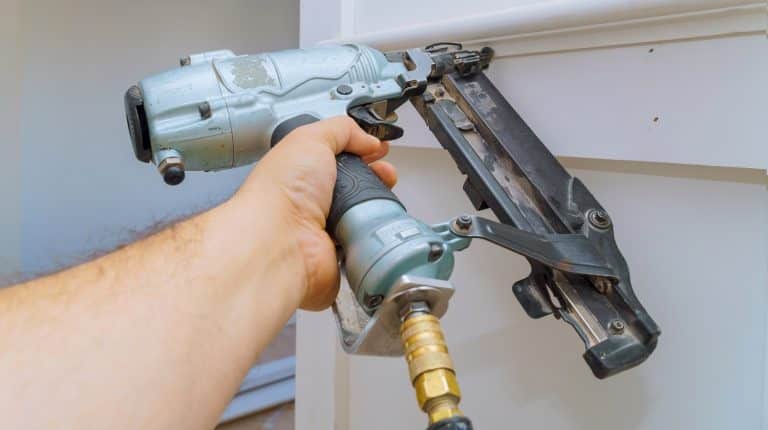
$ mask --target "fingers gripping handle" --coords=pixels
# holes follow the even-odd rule
[[[350,153],[342,153],[336,156],[337,170],[337,176],[333,194],[333,198],[327,222],[327,231],[333,233],[341,217],[351,208],[366,201],[377,199],[386,199],[400,203],[395,195],[358,156]]]
[[[375,199],[386,199],[400,203],[396,196],[392,193],[363,161],[356,155],[348,153],[343,153],[336,156],[337,170],[337,177],[333,194],[333,199],[326,225],[328,231],[333,236],[336,226],[341,218],[349,209],[362,202]],[[318,119],[310,115],[304,114],[285,121],[276,127],[272,135],[272,146],[276,145],[279,141],[296,128],[316,122]]]

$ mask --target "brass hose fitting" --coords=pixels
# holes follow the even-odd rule
[[[453,365],[438,318],[431,314],[428,306],[422,302],[416,302],[406,306],[401,313],[402,319],[400,334],[406,360],[408,364],[410,379],[415,390],[418,404],[423,411],[428,414],[430,425],[445,419],[464,416],[458,406],[461,396]]]

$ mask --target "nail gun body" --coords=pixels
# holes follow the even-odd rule
[[[182,67],[146,78],[128,92],[126,99],[126,109],[136,155],[139,160],[156,164],[163,174],[169,158],[187,170],[222,170],[256,162],[271,148],[276,130],[279,126],[290,127],[291,120],[304,115],[318,119],[347,114],[351,107],[398,98],[403,91],[395,78],[407,72],[403,64],[390,62],[378,51],[363,46],[349,45],[308,50],[294,50],[254,55],[238,55],[226,50],[194,55],[180,59]]]
[[[445,313],[454,290],[449,280],[457,253],[467,248],[473,239],[484,239],[525,257],[530,262],[531,274],[513,283],[514,295],[532,319],[554,314],[572,326],[585,344],[584,358],[595,375],[601,379],[642,363],[655,348],[660,331],[633,293],[628,267],[615,242],[612,219],[581,181],[569,175],[484,74],[494,53],[488,48],[473,52],[455,44],[440,44],[421,49],[385,53],[355,44],[238,57],[229,51],[216,51],[182,58],[181,68],[144,79],[126,92],[125,107],[135,155],[141,161],[154,163],[169,185],[183,181],[185,170],[220,170],[255,162],[294,128],[331,116],[350,115],[366,132],[388,141],[402,136],[395,110],[409,100],[467,179],[463,188],[476,209],[491,209],[500,222],[463,215],[432,227],[409,215],[404,206],[356,155],[340,154],[337,158],[338,175],[327,225],[328,232],[340,246],[340,262],[350,286],[340,291],[334,309],[343,348],[351,354],[406,356],[420,407],[430,416],[430,429],[471,429],[471,425],[458,408],[459,392],[453,368],[437,318]]]

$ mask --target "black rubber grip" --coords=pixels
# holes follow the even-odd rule
[[[362,202],[377,199],[386,199],[400,203],[395,195],[357,155],[346,153],[341,153],[336,157],[337,167],[337,178],[333,193],[333,198],[327,222],[327,231],[333,233],[337,224],[341,218],[349,209]]]
[[[390,191],[364,162],[356,155],[348,153],[342,153],[336,157],[337,169],[337,177],[333,193],[333,199],[326,225],[327,230],[332,236],[338,222],[346,211],[360,203],[375,199],[386,199],[400,203],[397,197]],[[270,145],[274,146],[295,128],[318,121],[318,119],[308,114],[303,114],[285,121],[277,126],[273,133]]]
[[[273,147],[293,130],[304,125],[307,125],[319,121],[316,117],[308,114],[302,114],[286,120],[279,124],[275,129],[271,137],[271,146]]]
[[[466,417],[453,417],[436,422],[429,426],[427,430],[474,430],[471,421]]]

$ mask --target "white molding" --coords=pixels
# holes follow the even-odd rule
[[[291,378],[295,376],[296,361],[295,356],[291,356],[257,365],[251,368],[244,379],[238,391],[239,394],[273,383],[280,380]]]
[[[682,40],[712,38],[765,33],[768,16],[765,12],[765,6],[750,5],[701,12],[610,23],[546,32],[519,35],[468,43],[468,45],[487,45],[493,47],[497,57],[508,57],[580,50],[677,41]]]
[[[349,409],[350,405],[350,368],[350,360],[349,355],[342,350],[340,343],[336,341],[334,368],[335,382],[333,391],[333,395],[335,399],[333,415],[334,415],[334,426],[333,430],[350,430],[350,413]],[[342,283],[342,288],[348,288],[346,281]]]
[[[256,389],[239,394],[233,399],[224,412],[220,419],[220,423],[225,423],[257,413],[294,400],[295,398],[295,379],[291,377],[289,378],[265,385]]]
[[[295,426],[297,430],[348,430],[343,424],[346,420],[347,397],[344,393],[347,387],[340,387],[347,379],[343,361],[347,358],[340,356],[335,324],[330,309],[322,312],[297,311],[296,370]]]
[[[678,0],[630,1],[612,0],[571,1],[556,0],[531,4],[493,12],[406,27],[394,27],[385,31],[357,34],[348,32],[350,24],[345,25],[339,36],[321,43],[352,42],[366,44],[385,50],[400,49],[424,45],[439,40],[459,41],[471,44],[493,42],[501,47],[500,55],[516,55],[638,43],[750,33],[765,32],[768,13],[765,2],[750,0],[710,0],[682,2]],[[354,10],[340,10],[347,23]],[[355,1],[345,0],[344,4]]]
[[[284,358],[255,366],[247,374],[237,393],[223,413],[220,419],[220,423],[224,423],[265,410],[274,406],[294,400],[295,394],[295,373],[296,361],[294,356]]]
[[[768,430],[768,314],[767,312],[763,323],[765,327],[763,342],[764,342],[763,351],[763,362],[765,363],[763,377],[763,385],[762,396],[763,402],[761,430]],[[768,226],[768,170],[765,170],[766,178],[766,193],[764,201],[765,203],[765,225]],[[768,229],[765,229],[763,236],[764,245],[768,250]],[[766,294],[764,306],[768,306],[768,294]],[[768,260],[765,264],[768,270]]]

